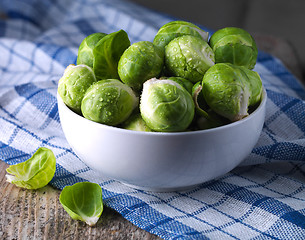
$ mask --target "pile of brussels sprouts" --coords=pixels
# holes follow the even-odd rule
[[[240,120],[248,115],[260,102],[263,90],[260,76],[252,70],[255,66],[258,52],[255,41],[247,31],[239,28],[229,27],[218,30],[209,38],[209,34],[193,24],[185,21],[174,21],[166,24],[160,28],[152,42],[142,41],[131,44],[126,32],[122,30],[108,34],[102,33],[95,33],[86,37],[79,46],[77,61],[77,65],[72,64],[68,66],[58,84],[58,92],[65,104],[75,112],[90,120],[107,125],[140,131],[174,132],[198,130],[216,127]]]

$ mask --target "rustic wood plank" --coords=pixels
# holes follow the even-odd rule
[[[55,189],[51,186],[47,186],[37,190],[28,190],[16,187],[15,185],[6,182],[5,169],[9,166],[0,160],[0,239],[48,239],[91,239],[143,239],[152,240],[160,238],[137,227],[125,219],[119,214],[110,208],[105,207],[102,215],[96,226],[91,227],[80,221],[73,220],[64,210],[59,201],[60,190]]]

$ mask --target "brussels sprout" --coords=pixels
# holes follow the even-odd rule
[[[195,108],[197,115],[196,114],[197,120],[196,118],[197,126],[198,128],[203,130],[204,129],[208,129],[221,126],[227,124],[228,120],[217,114],[208,106],[204,98],[202,91],[202,86],[200,81],[193,86],[192,93],[193,99],[195,104]]]
[[[36,189],[41,188],[47,185],[52,179],[55,173],[56,167],[56,159],[52,151],[48,148],[40,147],[35,153],[32,157],[24,162],[14,165],[12,165],[6,169],[7,173],[6,177],[8,182],[15,184],[16,186],[28,189]]]
[[[256,63],[257,59],[258,52],[257,47],[255,41],[251,35],[245,30],[240,28],[231,27],[227,27],[219,30],[214,33],[211,37],[209,42],[215,54],[215,63],[231,63],[235,65],[247,67],[249,69],[253,69]]]
[[[70,186],[66,186],[62,191],[59,198],[61,204],[66,211],[72,218],[72,219],[79,220],[86,222],[90,226],[94,226],[99,219],[103,211],[103,207],[102,190],[98,184],[89,182],[80,182]]]
[[[197,37],[189,35],[185,35],[172,40],[165,48],[165,63],[166,71],[173,76],[185,78],[189,80],[194,83],[201,81],[203,76],[207,70],[209,68],[214,65],[214,54],[208,43]]]
[[[164,49],[160,47],[156,46],[152,43],[147,41],[141,41],[131,45],[123,54],[120,59],[118,65],[118,72],[121,80],[126,84],[136,90],[141,90],[144,82],[149,79],[158,76],[162,70],[164,62]]]
[[[84,64],[92,68],[93,68],[93,61],[94,57],[93,54],[93,50],[96,45],[101,39],[107,35],[106,33],[93,33],[85,38],[80,45],[78,50],[77,65]]]
[[[74,111],[81,114],[81,102],[86,91],[96,80],[95,76],[92,69],[85,65],[80,65],[74,66],[76,65],[70,64],[66,69],[58,84],[58,92],[64,103]]]
[[[144,83],[140,104],[140,110],[142,117],[148,126],[153,130],[161,132],[168,132],[181,131],[185,130],[189,126],[193,119],[194,115],[194,103],[191,96],[189,92],[179,84],[172,80],[159,80],[154,78],[149,80]]]
[[[241,69],[247,76],[248,80],[250,84],[251,96],[249,100],[249,106],[253,106],[259,103],[261,100],[263,90],[262,83],[261,79],[258,73],[254,71],[248,69],[244,67],[241,67]]]
[[[261,97],[256,95],[261,95],[262,89],[262,84],[259,75],[253,73],[249,74],[249,70],[244,67],[235,66],[235,65],[227,63],[217,63],[207,71],[203,78],[202,85],[204,97],[207,103],[211,108],[213,110],[220,115],[227,118],[232,121],[237,121],[248,115],[248,107],[252,104],[256,104]],[[259,88],[257,89],[251,89],[253,88]]]
[[[197,130],[202,130],[214,128],[218,127],[223,126],[230,123],[231,122],[227,119],[219,115],[210,109],[209,108],[208,113],[211,119],[204,118],[206,117],[200,117],[202,116],[197,117],[196,122],[197,126]]]
[[[201,29],[197,26],[189,22],[181,21],[172,21],[162,26],[157,33],[153,41],[154,44],[159,46],[161,47],[165,47],[169,42],[175,38],[185,35],[190,35],[194,36],[199,37],[205,41],[209,41],[208,40],[209,33]]]
[[[137,114],[133,114],[122,124],[122,128],[130,130],[139,131],[151,132],[152,131],[147,125],[143,119],[140,113],[135,113]]]
[[[125,121],[130,115],[136,106],[138,106],[138,99],[132,89],[118,80],[114,79],[109,79],[105,80],[101,80],[93,84],[87,91],[82,101],[81,108],[82,113],[84,117],[90,120],[104,124],[114,126],[119,124]]]
[[[163,78],[163,77],[160,79],[167,79],[172,80],[179,84],[183,87],[191,94],[192,94],[193,84],[192,82],[184,78],[178,77],[167,77]]]
[[[118,79],[119,77],[117,68],[119,60],[124,51],[130,46],[130,41],[127,34],[124,30],[119,30],[119,31],[111,33],[101,39],[97,44],[93,50],[93,57],[94,55],[93,64],[93,69],[97,79],[99,80],[104,79]]]

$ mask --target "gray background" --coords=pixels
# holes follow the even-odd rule
[[[180,19],[193,22],[214,30],[225,27],[232,26],[243,28],[253,34],[262,34],[271,35],[286,40],[293,48],[302,67],[302,77],[304,80],[305,72],[305,0],[208,0],[155,0],[151,1],[139,0],[130,0],[130,1],[170,15]]]

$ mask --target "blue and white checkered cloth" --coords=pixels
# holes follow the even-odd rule
[[[80,181],[90,181],[99,183],[103,189],[104,203],[117,211],[134,224],[147,231],[166,239],[305,239],[305,91],[301,85],[279,60],[260,51],[255,69],[261,76],[268,93],[267,112],[263,131],[257,144],[250,155],[239,167],[215,180],[202,184],[196,188],[186,191],[158,193],[135,190],[110,179],[100,176],[79,160],[66,141],[61,128],[56,101],[57,83],[67,65],[75,63],[78,45],[88,35],[95,32],[108,33],[123,29],[127,32],[132,43],[142,40],[152,41],[159,27],[166,23],[175,19],[121,0],[0,0],[0,159],[12,165],[26,160],[40,147],[44,146],[53,150],[57,159],[56,173],[50,184],[61,190],[65,185],[70,185]]]

